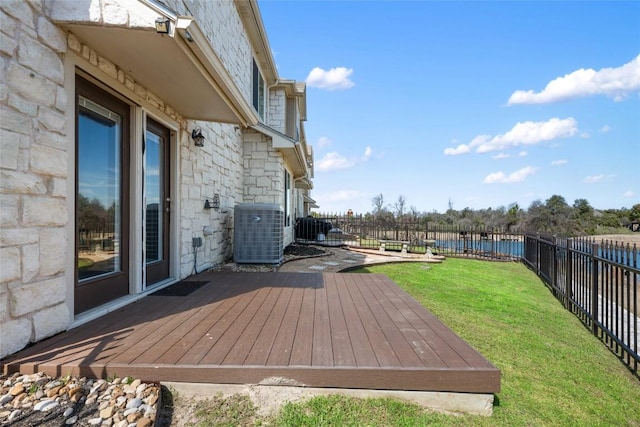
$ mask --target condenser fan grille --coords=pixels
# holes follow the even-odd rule
[[[282,208],[276,204],[237,204],[234,209],[234,262],[239,263],[261,263],[278,264],[283,260],[283,238],[284,216]]]

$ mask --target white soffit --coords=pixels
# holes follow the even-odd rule
[[[310,180],[306,177],[302,177],[296,180],[295,179],[295,183],[294,187],[296,188],[309,190],[313,189],[313,184],[311,180]]]
[[[303,199],[304,203],[308,203],[312,208],[319,208],[316,201],[307,195],[303,195]]]
[[[115,64],[138,83],[150,91],[188,119],[250,125],[258,123],[258,117],[252,107],[243,97],[217,55],[193,18],[185,17],[179,17],[171,22],[172,29],[171,34],[157,34],[154,26],[130,28],[124,26],[104,25],[89,21],[77,22],[57,22],[60,26],[68,30],[99,54]],[[149,12],[154,18],[160,15],[149,7]]]

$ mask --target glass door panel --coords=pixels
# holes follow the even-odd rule
[[[122,142],[120,138],[122,118],[117,114],[85,98],[79,97],[78,130],[78,235],[79,241],[77,263],[78,277],[80,281],[98,276],[121,271],[121,263],[120,240],[122,224],[121,206],[120,152]]]
[[[151,285],[159,282],[169,277],[169,247],[170,199],[170,174],[169,170],[170,160],[170,130],[148,117],[144,148],[144,184],[146,203],[145,242],[146,284]]]
[[[151,132],[147,132],[146,147],[145,183],[146,205],[146,263],[162,260],[163,240],[162,242],[163,219],[163,208],[164,198],[161,171],[163,163],[163,152],[162,148],[163,140],[157,135]]]
[[[74,313],[78,314],[128,294],[129,290],[129,158],[130,106],[81,77],[76,76],[76,198],[76,280],[74,296]]]

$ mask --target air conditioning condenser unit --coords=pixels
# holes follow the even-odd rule
[[[234,209],[234,263],[254,263],[277,264],[281,263],[283,259],[284,215],[283,209],[278,204],[259,204],[248,203],[236,205]]]

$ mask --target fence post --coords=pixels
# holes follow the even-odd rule
[[[573,239],[569,237],[566,242],[566,267],[565,302],[565,309],[570,310],[572,299],[573,301],[572,282],[573,282],[572,273],[573,264],[572,259],[572,255]]]
[[[540,247],[541,247],[540,240],[540,235],[538,232],[536,235],[536,272],[539,276],[541,271],[540,264],[540,252],[541,254]]]
[[[597,323],[599,315],[598,314],[598,284],[599,280],[598,275],[598,262],[599,244],[594,242],[591,246],[592,252],[591,251],[592,269],[591,273],[592,275],[591,287],[592,285],[591,294],[591,307],[592,329],[593,334],[596,336],[598,335],[598,328]]]
[[[554,290],[554,292],[558,292],[557,267],[557,258],[558,260],[557,251],[558,253],[557,237],[552,235],[553,250],[551,252],[552,259],[550,263],[550,266],[553,270],[550,275],[551,275],[552,287]]]

